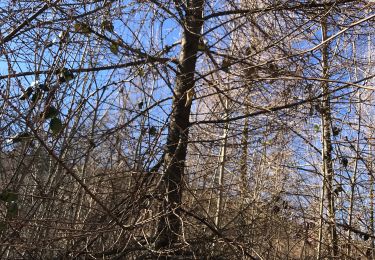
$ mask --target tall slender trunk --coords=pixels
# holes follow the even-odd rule
[[[186,14],[184,22],[184,29],[181,41],[181,50],[179,60],[179,65],[174,94],[167,139],[165,161],[165,171],[163,177],[162,189],[164,193],[162,208],[164,216],[160,218],[158,226],[158,231],[155,243],[156,249],[173,249],[181,236],[181,228],[182,226],[179,208],[182,201],[182,188],[185,162],[187,150],[188,134],[189,119],[191,107],[191,102],[186,102],[188,90],[193,90],[195,83],[194,73],[195,73],[198,48],[199,39],[203,23],[203,8],[204,0],[193,0],[187,1]]]
[[[349,206],[348,223],[349,227],[353,226],[352,225],[353,219],[354,206],[355,198],[355,192],[358,175],[358,158],[360,158],[360,153],[359,155],[360,148],[361,122],[362,106],[361,102],[358,102],[358,122],[357,141],[356,146],[354,151],[356,154],[355,158],[357,158],[355,162],[354,169],[351,180],[351,189]],[[347,256],[351,258],[352,252],[352,248],[351,244],[352,236],[352,232],[350,228],[348,230],[348,236],[347,245],[348,243],[347,252]],[[354,62],[355,66],[354,71],[355,71],[354,76],[356,80],[358,80],[357,73],[356,59],[354,57]],[[353,52],[355,56],[356,54],[356,47],[354,42],[353,45]],[[361,100],[360,94],[358,91],[357,95],[358,101]]]
[[[369,259],[375,259],[375,238],[373,237],[375,234],[374,235],[375,229],[374,224],[374,209],[375,211],[374,202],[374,178],[373,163],[371,160],[369,168],[370,184],[370,195],[369,193],[370,199],[370,234],[372,235],[371,240],[371,251],[369,254]],[[372,64],[372,54],[371,56],[372,50],[372,37],[370,34],[368,37],[368,64]],[[371,158],[374,158],[373,144],[370,144],[370,154]],[[369,140],[373,140],[373,133],[371,132]]]
[[[353,222],[354,204],[355,196],[355,190],[357,181],[358,167],[358,159],[357,159],[354,166],[354,169],[350,184],[351,184],[351,189],[349,205],[348,223],[349,227],[351,227]],[[348,229],[348,233],[347,246],[348,244],[347,251],[347,256],[351,258],[352,252],[352,248],[351,244],[352,236],[352,232],[350,228]],[[358,152],[360,148],[359,147],[360,136],[361,128],[361,122],[359,117],[358,128],[357,139],[356,152],[356,158],[360,158]],[[359,111],[361,111],[361,105],[358,106],[360,106]]]
[[[320,200],[319,209],[319,225],[318,244],[316,258],[318,260],[322,259],[321,258],[321,255],[323,239],[323,232],[324,214],[324,200],[326,191],[325,188],[325,177],[323,177],[322,185],[321,190]],[[324,165],[323,163],[322,171],[325,172]]]
[[[220,223],[223,204],[224,181],[224,175],[226,158],[227,142],[228,136],[229,124],[230,123],[226,122],[224,127],[223,134],[223,138],[221,147],[220,151],[219,164],[219,169],[217,179],[217,188],[219,193],[217,199],[216,207],[215,220],[215,224],[217,228],[220,228]],[[227,110],[228,108],[228,100],[226,100],[225,103],[225,118],[227,118],[228,114]]]
[[[328,204],[328,220],[330,241],[329,246],[329,251],[332,259],[338,257],[338,245],[336,228],[335,217],[335,199],[333,191],[334,171],[333,172],[332,151],[331,128],[332,123],[330,102],[330,98],[329,85],[327,81],[322,82],[322,89],[323,95],[321,107],[322,121],[323,159],[323,171],[324,178],[326,195],[326,199]],[[322,52],[322,73],[323,79],[329,79],[329,67],[328,54],[329,52],[328,45],[327,43],[323,45]],[[322,17],[322,41],[325,41],[328,37],[328,30],[326,21],[326,17]]]
[[[371,169],[369,173],[370,177],[370,234],[372,235],[371,240],[371,253],[369,254],[370,258],[370,259],[374,259],[375,255],[374,248],[375,244],[374,233],[374,184],[373,167],[373,163],[370,164],[370,169]],[[373,149],[371,145],[371,150],[370,154],[372,155],[373,153]]]
[[[246,189],[248,188],[247,183],[247,173],[248,167],[247,169],[248,149],[248,134],[249,130],[248,127],[249,121],[248,116],[246,119],[245,117],[244,127],[242,133],[242,137],[241,144],[242,150],[240,162],[240,187],[242,203],[245,203],[248,190]]]

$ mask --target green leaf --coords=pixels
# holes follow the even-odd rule
[[[314,129],[316,133],[320,132],[320,126],[317,124],[315,124],[314,127]]]
[[[18,199],[18,194],[14,192],[8,190],[4,190],[0,195],[0,200],[5,201],[3,202],[8,202],[17,201]]]
[[[206,49],[206,48],[203,42],[199,42],[198,47],[198,51],[205,51]]]
[[[262,145],[266,145],[265,146],[273,144],[272,143],[272,141],[270,140],[266,140],[262,142]]]
[[[342,165],[346,168],[347,167],[349,162],[347,158],[343,157],[341,160]]]
[[[79,32],[81,28],[81,24],[80,23],[76,23],[75,25],[74,23],[74,27],[75,31]]]
[[[333,127],[332,128],[332,132],[333,136],[338,136],[340,134],[341,130],[341,129],[335,126]]]
[[[65,77],[61,76],[58,77],[58,82],[61,83],[65,83],[66,81]]]
[[[157,134],[157,130],[156,127],[152,126],[151,128],[150,126],[149,133],[151,136],[155,136]]]
[[[116,43],[112,43],[110,46],[110,50],[113,54],[118,55],[119,49],[119,45]]]
[[[46,92],[50,90],[49,86],[46,84],[38,84],[38,88],[42,90],[42,91],[46,91]]]
[[[198,41],[198,51],[202,51],[202,52],[206,50],[206,45],[204,40],[202,36],[201,36]]]
[[[145,74],[144,70],[142,69],[144,68],[139,68],[138,71],[138,75],[141,77],[143,77]]]
[[[28,87],[23,93],[20,97],[20,100],[25,100],[29,98],[33,92],[33,90],[34,92],[33,87]]]
[[[13,201],[12,201],[7,204],[7,217],[12,218],[17,216],[18,214],[18,206],[17,202]]]
[[[79,22],[74,25],[74,27],[75,31],[79,33],[90,34],[91,32],[90,26],[88,24]]]
[[[45,47],[48,48],[52,47],[54,43],[51,41],[46,41],[44,44]]]
[[[51,119],[50,124],[50,129],[52,132],[52,134],[56,136],[57,135],[62,131],[63,127],[63,125],[60,119],[56,117],[55,117]]]
[[[0,221],[0,232],[4,231],[7,227],[7,223],[4,221]]]
[[[229,72],[229,68],[231,64],[231,62],[228,57],[225,57],[223,60],[222,65],[222,69],[223,71],[228,73]]]
[[[52,118],[58,116],[59,112],[59,110],[58,110],[53,106],[47,106],[45,110],[44,115],[43,114],[44,119],[47,119]]]
[[[114,27],[112,21],[108,20],[104,20],[101,25],[102,29],[107,31],[112,32],[114,31]]]
[[[64,78],[68,81],[72,80],[74,77],[74,75],[71,70],[67,69],[64,69],[63,72],[63,74],[62,74]]]
[[[18,143],[23,141],[27,141],[32,139],[32,134],[28,132],[23,132],[19,133],[10,138],[13,144]]]
[[[65,68],[63,68],[58,71],[59,79],[58,78],[59,82],[59,83],[63,83],[71,80],[74,79],[74,75],[72,71],[71,70],[64,67]]]
[[[31,101],[35,103],[35,102],[39,101],[42,97],[43,95],[40,89],[37,89],[33,95],[32,94]]]
[[[70,36],[68,31],[61,31],[58,36],[60,38],[61,42],[67,42],[65,41],[69,39],[69,35]]]

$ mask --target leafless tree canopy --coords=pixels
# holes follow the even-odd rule
[[[39,0],[30,1],[0,0],[0,259],[375,259],[374,177],[375,133],[375,58],[375,1],[331,0],[310,1],[258,0]]]

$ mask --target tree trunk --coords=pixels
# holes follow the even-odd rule
[[[248,127],[249,123],[249,119],[245,118],[243,131],[242,132],[242,137],[241,144],[242,150],[240,162],[240,187],[242,203],[244,204],[246,203],[246,199],[248,195],[247,174],[248,169],[247,165],[248,155],[248,134],[249,130]]]
[[[360,157],[360,149],[361,127],[362,123],[361,121],[362,109],[362,105],[360,101],[358,104],[358,127],[356,147],[351,148],[354,150],[352,151],[356,153],[356,158],[353,172],[350,184],[351,184],[350,196],[349,205],[349,212],[348,219],[347,224],[348,222],[349,227],[352,227],[354,214],[355,200],[355,192],[357,187],[356,187],[358,176],[358,166],[358,161]],[[347,257],[350,258],[352,257],[352,232],[350,228],[349,228],[348,232],[347,245],[348,245],[347,250]],[[355,70],[354,76],[358,81],[357,72],[357,68],[355,65],[354,72]],[[356,53],[356,47],[354,43],[353,46],[353,52]],[[358,100],[361,100],[360,94],[358,91],[357,96]]]
[[[185,16],[183,36],[181,42],[181,49],[178,72],[176,82],[168,132],[165,160],[165,170],[163,178],[162,188],[164,195],[162,206],[163,217],[159,220],[157,237],[155,243],[156,249],[173,249],[173,245],[177,243],[181,233],[181,221],[179,208],[182,201],[182,189],[184,170],[184,166],[187,150],[189,119],[191,106],[191,102],[186,102],[187,92],[194,89],[195,81],[194,76],[196,64],[198,48],[198,44],[203,23],[202,15],[204,0],[193,0],[188,2]]]
[[[370,174],[370,234],[372,235],[371,240],[371,245],[369,257],[370,259],[374,259],[375,255],[374,253],[375,240],[373,236],[374,236],[374,178],[372,168],[372,163],[370,164],[371,170],[369,174]],[[371,148],[371,155],[372,153],[372,146]]]
[[[217,188],[219,195],[218,193],[216,208],[215,219],[215,223],[216,227],[220,229],[223,204],[224,182],[224,178],[225,166],[226,158],[227,144],[229,127],[229,123],[227,122],[226,121],[223,132],[223,136],[222,145],[220,150],[219,165],[217,180]],[[228,116],[228,101],[226,98],[225,105],[225,118],[229,117]]]
[[[330,254],[333,259],[337,257],[338,253],[337,236],[335,218],[335,199],[333,191],[334,171],[333,172],[332,151],[331,129],[332,121],[331,114],[330,99],[329,86],[327,81],[324,81],[322,85],[322,90],[323,94],[321,111],[322,117],[322,128],[323,150],[323,170],[324,180],[326,189],[326,197],[328,205],[328,218],[330,241],[329,248],[330,246]],[[327,43],[323,45],[322,54],[322,60],[323,70],[322,68],[323,79],[329,79],[328,70],[328,54],[329,52]],[[328,37],[327,35],[328,31],[326,21],[326,17],[324,17],[322,23],[322,41],[325,41]]]

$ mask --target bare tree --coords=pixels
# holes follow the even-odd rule
[[[1,259],[68,259],[72,258],[135,259],[175,258],[200,259],[289,259],[370,257],[374,247],[373,213],[372,126],[373,74],[372,67],[373,4],[368,1],[337,0],[327,1],[208,1],[200,0],[178,1],[123,1],[103,0],[95,1],[5,1],[0,4],[0,44],[1,48],[0,95],[0,219]]]

